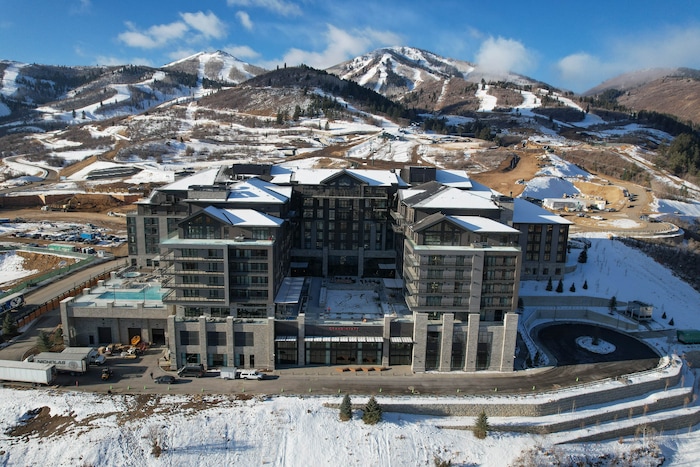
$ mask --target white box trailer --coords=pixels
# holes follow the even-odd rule
[[[239,378],[239,369],[236,367],[221,367],[220,370],[220,378],[228,380],[237,379]]]
[[[56,375],[56,370],[54,364],[37,363],[33,362],[6,360],[0,360],[0,380],[20,382],[48,385],[52,383]]]
[[[87,358],[89,364],[101,365],[105,363],[106,359],[104,355],[100,354],[96,348],[92,347],[67,347],[60,353],[71,354],[84,354]]]
[[[37,363],[44,363],[54,365],[57,371],[68,372],[73,375],[86,373],[88,369],[88,358],[84,353],[76,354],[47,352],[43,352],[29,358],[28,360]]]

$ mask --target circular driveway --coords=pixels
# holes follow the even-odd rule
[[[659,356],[653,349],[644,343],[630,336],[608,328],[582,323],[566,323],[549,325],[539,329],[537,336],[540,343],[557,361],[557,365],[571,365],[659,358]],[[597,353],[587,350],[576,343],[576,339],[584,336],[597,337],[615,346],[615,350],[611,353],[603,354]]]

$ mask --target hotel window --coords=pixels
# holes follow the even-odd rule
[[[199,345],[199,333],[196,331],[180,331],[180,345]]]

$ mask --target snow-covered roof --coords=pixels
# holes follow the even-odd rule
[[[540,207],[535,204],[520,198],[514,198],[514,205],[513,224],[556,224],[569,225],[574,223],[558,215],[552,213],[543,208]]]
[[[229,188],[229,193],[226,201],[230,202],[241,201],[259,203],[273,203],[282,204],[288,202],[292,194],[292,187],[281,187],[269,182],[256,178],[252,178],[235,184]]]
[[[450,186],[455,188],[470,189],[473,187],[472,181],[470,180],[466,171],[460,170],[443,170],[441,169],[436,171],[436,181],[444,185]]]
[[[500,222],[488,218],[476,216],[446,216],[446,217],[469,231],[477,233],[512,233],[519,234],[520,231]]]
[[[465,190],[457,188],[441,186],[431,194],[432,189],[432,185],[429,183],[414,189],[399,190],[399,199],[416,208],[431,209],[451,209],[494,210],[498,209],[495,203],[488,197]]]
[[[198,172],[194,174],[175,181],[158,189],[158,191],[184,191],[188,190],[190,186],[206,186],[215,184],[216,177],[221,167],[215,167]]]
[[[317,185],[324,181],[332,178],[332,177],[344,172],[366,183],[371,186],[405,186],[405,184],[395,172],[388,170],[341,169],[316,169],[300,168],[294,170],[290,180],[301,185]]]
[[[274,216],[262,213],[252,209],[225,209],[209,206],[204,211],[223,222],[234,226],[257,227],[255,226],[266,227],[275,227],[281,225],[285,221]]]
[[[291,183],[291,179],[295,169],[290,168],[286,166],[278,165],[273,165],[270,170],[271,182],[276,184],[283,185],[287,185]]]

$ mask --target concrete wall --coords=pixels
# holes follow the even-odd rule
[[[571,412],[588,406],[608,404],[615,401],[637,397],[676,386],[681,380],[681,367],[679,366],[673,370],[665,373],[657,369],[647,372],[651,377],[644,381],[632,382],[625,377],[610,381],[606,385],[598,382],[593,385],[581,386],[582,391],[573,391],[569,389],[560,392],[542,393],[533,393],[533,398],[527,402],[526,397],[519,397],[522,402],[514,401],[520,396],[489,396],[481,398],[477,396],[466,396],[478,400],[464,403],[429,404],[421,403],[381,403],[384,412],[396,412],[438,416],[456,416],[475,417],[484,411],[488,417],[534,417]],[[552,394],[552,398],[536,397],[544,394]],[[655,373],[659,376],[654,378]]]

